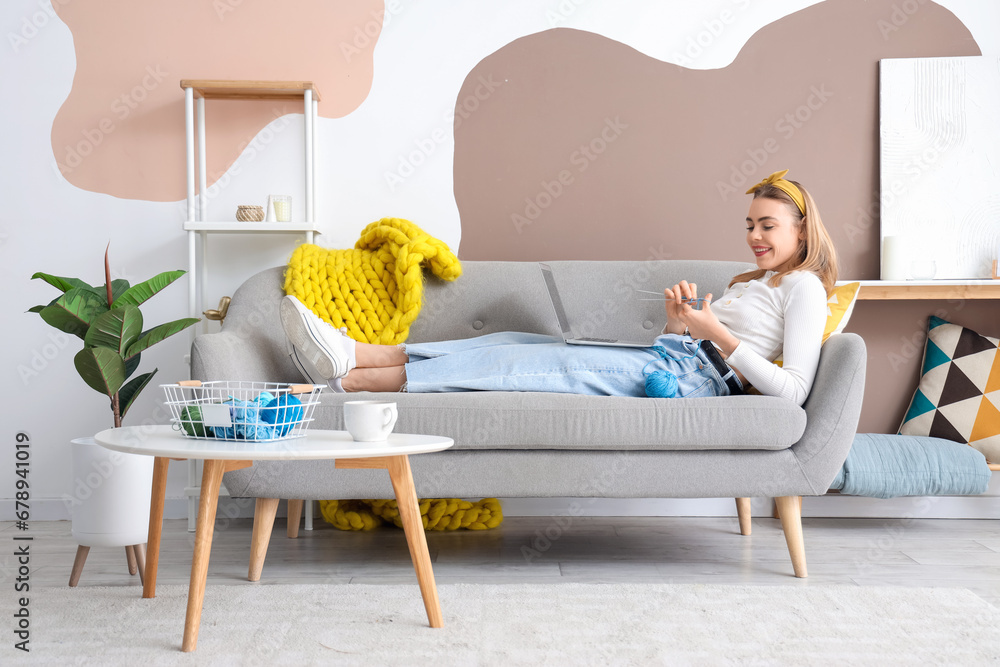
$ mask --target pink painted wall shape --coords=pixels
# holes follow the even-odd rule
[[[54,3],[55,10],[73,33],[77,67],[70,94],[56,115],[51,134],[52,150],[61,175],[78,188],[130,199],[174,201],[184,198],[184,127],[182,79],[306,80],[315,82],[323,97],[318,109],[322,117],[337,118],[353,112],[369,94],[373,75],[373,52],[382,28],[385,10],[382,0],[261,0],[253,3],[240,0],[174,0],[170,2],[103,0],[99,3]],[[207,112],[208,154],[207,174],[209,186],[219,179],[266,124],[285,114],[302,113],[301,102],[247,102],[211,101]]]
[[[878,61],[883,58],[979,55],[980,49],[966,26],[949,10],[931,1],[901,3],[897,0],[827,0],[791,14],[758,29],[726,68],[702,70],[654,59],[622,43],[594,33],[563,28],[544,31],[511,42],[480,61],[468,75],[457,99],[469,99],[484,76],[507,82],[455,130],[454,193],[463,224],[459,257],[470,260],[641,259],[661,257],[750,260],[742,232],[748,198],[743,191],[775,170],[786,169],[812,191],[840,254],[843,277],[877,279],[879,244]],[[734,2],[726,31],[744,19]],[[693,60],[700,52],[686,49],[681,62]]]

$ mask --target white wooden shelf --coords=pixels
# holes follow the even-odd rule
[[[857,299],[862,300],[916,300],[939,299],[1000,299],[1000,280],[984,279],[972,279],[968,280],[914,280],[894,281],[872,280],[838,280],[837,286],[852,282],[860,282],[861,286]]]
[[[312,81],[245,81],[184,79],[179,83],[185,94],[184,106],[185,114],[187,213],[183,228],[188,237],[189,293],[189,309],[191,317],[198,317],[206,306],[208,242],[210,234],[305,234],[306,243],[313,243],[315,235],[319,233],[314,212],[316,119],[318,115],[319,91]],[[205,108],[208,100],[302,100],[304,116],[304,137],[303,206],[305,222],[261,222],[211,221],[208,217]],[[200,492],[197,460],[188,460],[188,484],[185,490],[188,500],[188,530],[194,531]],[[312,529],[312,503],[306,503],[306,530]],[[191,327],[192,336],[205,331],[203,322],[201,327]],[[200,238],[200,256],[197,242]]]
[[[184,223],[184,231],[190,231],[220,233],[241,233],[245,234],[268,233],[309,233],[320,234],[318,223],[312,222],[250,222],[228,221],[211,222],[191,221]]]

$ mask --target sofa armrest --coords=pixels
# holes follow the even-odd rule
[[[807,426],[802,438],[791,448],[816,495],[824,494],[845,460],[853,442],[860,416],[864,392],[867,356],[865,343],[858,334],[844,333],[833,336],[824,344],[816,377],[809,396],[803,406],[807,414]]]

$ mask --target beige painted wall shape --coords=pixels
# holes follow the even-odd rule
[[[185,196],[183,91],[179,87],[180,79],[313,80],[321,92],[320,115],[329,118],[344,117],[360,105],[370,90],[373,73],[372,53],[382,27],[384,9],[382,0],[287,0],[267,2],[176,0],[169,2],[138,2],[134,0],[103,0],[98,3],[64,2],[53,6],[73,34],[77,63],[72,89],[54,120],[51,137],[54,156],[64,177],[76,187],[119,197],[155,201],[177,201]],[[213,185],[266,124],[287,113],[302,113],[301,103],[213,101],[207,114],[208,154],[208,185]]]
[[[882,58],[978,55],[980,50],[967,28],[949,11],[932,2],[914,4],[916,11],[902,12],[896,0],[828,0],[788,16],[756,32],[730,66],[715,70],[693,70],[654,59],[600,35],[559,28],[519,39],[484,59],[469,75],[457,99],[467,100],[482,76],[508,82],[455,128],[455,194],[462,220],[461,258],[511,260],[693,258],[753,261],[744,241],[744,220],[750,198],[743,191],[773,171],[785,168],[812,190],[841,256],[841,277],[876,279],[879,274],[878,60]],[[927,316],[934,313],[994,336],[1000,335],[994,302],[864,302],[858,305],[849,329],[863,335],[869,347],[868,385],[859,432],[895,432],[916,385]]]

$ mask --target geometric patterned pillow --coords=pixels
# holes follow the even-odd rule
[[[932,436],[969,444],[984,454],[989,462],[1000,462],[1000,340],[983,336],[970,329],[931,316],[921,369],[921,378],[899,430],[899,434]]]

